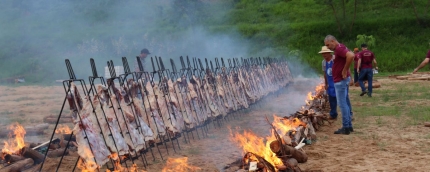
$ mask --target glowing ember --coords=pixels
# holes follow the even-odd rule
[[[165,166],[162,170],[162,172],[192,172],[196,171],[201,170],[201,168],[193,166],[188,165],[187,163],[188,159],[187,157],[182,157],[184,158],[168,158]]]
[[[55,133],[60,134],[68,134],[72,133],[72,131],[67,125],[63,125],[59,124],[55,132]]]
[[[19,152],[24,146],[25,148],[24,137],[26,133],[25,129],[20,124],[16,123],[11,125],[8,128],[13,131],[13,135],[12,133],[9,134],[9,138],[8,140],[4,142],[4,146],[2,150],[3,153],[6,154],[15,154]]]

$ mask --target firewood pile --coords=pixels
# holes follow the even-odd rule
[[[314,94],[310,93],[308,95],[308,100],[306,100],[306,105],[290,116],[280,117],[274,116],[274,120],[271,124],[267,118],[267,120],[271,126],[272,135],[261,148],[246,149],[245,142],[253,142],[249,134],[245,136],[238,135],[234,136],[233,140],[243,140],[246,136],[246,140],[238,143],[241,144],[246,152],[242,160],[242,169],[246,171],[267,172],[273,172],[277,171],[282,172],[300,172],[301,170],[298,165],[307,161],[308,157],[305,151],[302,147],[316,141],[316,133],[323,125],[327,124],[331,125],[331,123],[328,119],[329,105],[323,84],[316,87],[316,90]],[[259,144],[254,144],[250,147],[256,146],[257,148]],[[270,148],[266,148],[268,144]]]
[[[144,71],[142,65],[139,72],[131,72],[126,58],[122,57],[125,74],[117,76],[112,61],[108,61],[111,78],[107,79],[98,76],[94,61],[90,60],[92,71],[88,84],[82,79],[76,78],[69,60],[65,60],[70,79],[63,81],[65,92],[65,102],[58,116],[47,116],[44,121],[56,124],[50,141],[40,145],[34,149],[41,158],[28,160],[20,166],[25,169],[32,164],[40,164],[40,169],[44,169],[43,165],[47,157],[59,157],[60,160],[56,170],[60,169],[62,159],[69,154],[76,155],[76,167],[81,170],[94,171],[102,169],[116,170],[135,165],[136,160],[141,160],[143,165],[147,165],[147,156],[151,156],[155,161],[156,149],[159,155],[163,159],[160,149],[165,149],[169,153],[168,145],[174,151],[180,149],[179,138],[183,138],[187,144],[195,137],[206,137],[211,122],[214,127],[220,127],[224,121],[239,114],[239,112],[252,106],[265,96],[271,94],[288,85],[292,80],[287,62],[282,59],[267,58],[227,59],[225,64],[223,58],[212,61],[205,59],[205,66],[199,58],[180,57],[181,69],[177,70],[174,60],[170,59],[171,68],[167,69],[160,57],[151,58],[153,72]],[[70,133],[64,134],[60,137],[54,133],[59,127],[59,123],[68,124],[74,126]],[[285,144],[274,144],[280,151],[279,156],[284,156]],[[70,113],[64,113],[64,108],[68,108]],[[23,157],[28,158],[20,153],[14,153]],[[35,165],[30,166],[36,169]]]
[[[410,73],[409,73],[405,75],[392,75],[388,77],[390,78],[394,78],[400,80],[430,80],[430,72],[418,72],[414,74]]]

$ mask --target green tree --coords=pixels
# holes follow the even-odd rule
[[[325,5],[329,7],[333,12],[338,28],[339,33],[341,34],[345,34],[347,27],[348,23],[347,10],[346,4],[350,1],[348,0],[315,0],[316,3],[321,5]],[[356,18],[357,6],[357,0],[354,0],[354,10],[353,14],[352,19],[350,19],[351,26],[350,27],[349,33],[351,33],[353,28],[354,22]],[[340,9],[340,12],[336,10],[336,9]]]
[[[424,13],[423,13],[421,17],[420,14],[418,14],[414,1],[415,0],[410,0],[411,3],[413,7],[415,16],[418,24],[422,26],[426,26],[426,24],[425,19],[428,18],[427,15],[430,4],[430,0],[428,0]]]
[[[376,39],[371,35],[368,36],[364,34],[360,35],[357,35],[357,39],[356,44],[358,48],[361,44],[365,43],[365,45],[366,43],[368,47],[376,46],[375,45],[375,43]]]

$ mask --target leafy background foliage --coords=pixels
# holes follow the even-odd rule
[[[128,0],[119,1],[111,0],[94,0],[90,1],[78,0],[24,0],[20,1],[4,0],[0,8],[0,19],[1,23],[0,42],[0,82],[7,78],[24,76],[29,83],[50,83],[55,79],[66,79],[64,59],[69,58],[77,66],[83,67],[76,71],[78,76],[85,79],[90,72],[88,58],[94,58],[101,68],[106,60],[114,59],[114,63],[120,64],[120,57],[125,56],[131,59],[136,56],[142,47],[148,47],[152,51],[167,58],[176,58],[180,55],[193,54],[195,50],[186,46],[199,46],[199,44],[183,40],[202,30],[215,37],[222,35],[239,40],[234,43],[234,48],[246,48],[243,57],[260,56],[281,56],[312,67],[298,72],[313,72],[312,68],[319,72],[321,58],[317,53],[323,44],[324,37],[328,34],[332,34],[351,49],[357,46],[357,35],[372,35],[376,43],[369,48],[375,53],[381,72],[410,71],[421,62],[429,48],[430,31],[429,30],[430,16],[426,0],[401,1],[391,0],[239,0],[172,0],[144,1]],[[215,48],[215,53],[223,51]],[[217,47],[220,42],[210,46]]]

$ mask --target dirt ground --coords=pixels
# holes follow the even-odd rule
[[[302,170],[345,171],[430,171],[430,166],[428,162],[430,149],[430,139],[426,138],[430,129],[420,126],[395,127],[400,123],[401,118],[389,117],[381,117],[391,125],[377,126],[377,120],[372,117],[360,118],[360,114],[355,114],[355,132],[350,135],[334,135],[333,131],[340,127],[340,120],[329,126],[324,126],[317,134],[318,140],[311,145],[306,145],[304,149],[309,157],[307,162],[299,165]],[[201,171],[215,172],[220,171],[238,171],[237,165],[227,166],[242,157],[243,153],[241,148],[230,140],[231,131],[241,133],[245,130],[253,132],[262,137],[269,135],[270,127],[265,120],[265,116],[271,117],[272,115],[285,116],[299,109],[303,105],[308,91],[313,91],[320,79],[298,79],[295,83],[275,94],[270,95],[248,109],[236,112],[223,121],[220,126],[212,123],[208,125],[206,131],[201,128],[192,133],[194,137],[189,132],[190,143],[184,143],[185,133],[177,141],[167,143],[167,148],[163,145],[158,146],[164,159],[162,160],[156,148],[152,149],[155,159],[148,151],[146,158],[149,164],[145,171],[161,171],[166,165],[166,158],[180,158],[187,157],[189,165],[199,167]],[[0,113],[1,119],[0,123],[4,126],[16,121],[25,126],[43,123],[42,118],[48,115],[58,115],[64,100],[64,92],[62,86],[41,87],[37,86],[0,86]],[[53,131],[53,125],[41,136],[27,136],[25,141],[38,143],[48,141]],[[63,160],[64,165],[60,171],[70,171],[76,161],[76,157],[70,156]],[[56,167],[56,161],[51,160],[45,165],[49,167]],[[133,161],[142,169],[142,158]],[[382,84],[386,82],[393,82],[391,79],[379,80]],[[2,147],[4,138],[0,138],[0,147]],[[353,106],[360,106],[359,103],[352,102]],[[132,165],[130,160],[127,165]],[[174,144],[176,152],[172,148]],[[180,151],[178,148],[179,141]],[[196,131],[199,135],[198,139]]]

